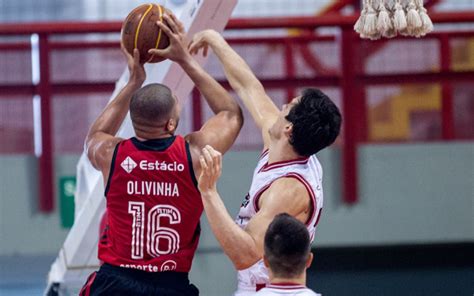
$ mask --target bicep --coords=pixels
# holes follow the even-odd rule
[[[238,135],[242,126],[242,120],[237,116],[235,116],[231,113],[226,111],[222,111],[209,119],[199,131],[190,134],[186,136],[186,140],[194,147],[200,150],[207,145],[209,145],[223,154],[228,151],[234,142]]]
[[[269,225],[273,219],[278,213],[273,213],[270,211],[266,211],[265,209],[261,209],[260,211],[255,214],[246,226],[245,230],[253,239],[255,243],[256,249],[255,251],[258,255],[258,260],[263,257],[264,247],[264,237],[267,229]]]
[[[259,202],[259,207],[260,209],[248,224],[246,230],[255,240],[260,251],[263,252],[264,239],[265,233],[269,225],[273,220],[275,216],[282,213],[286,213],[304,222],[306,213],[308,209],[309,197],[305,188],[301,183],[290,178],[282,178],[275,181],[261,196]]]

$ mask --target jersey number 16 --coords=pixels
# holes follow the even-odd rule
[[[160,226],[160,219],[164,218],[168,219],[170,224],[179,224],[181,221],[181,216],[178,209],[170,205],[158,205],[149,210],[147,215],[145,212],[145,202],[137,202],[129,201],[128,212],[133,216],[132,229],[131,254],[131,259],[143,259],[144,255],[144,243],[145,225],[147,222],[146,245],[146,250],[149,255],[153,257],[158,257],[161,255],[173,254],[178,252],[179,248],[180,237],[178,232],[172,228]],[[168,243],[163,243],[164,239]]]

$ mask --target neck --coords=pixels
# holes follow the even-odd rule
[[[271,164],[276,162],[285,161],[296,159],[302,157],[296,153],[290,144],[289,144],[287,139],[282,139],[280,140],[272,140],[272,141],[269,146],[269,155],[268,164]]]
[[[153,139],[162,139],[171,137],[174,134],[167,132],[162,131],[154,132],[147,132],[143,131],[135,130],[136,134],[136,138],[141,141],[143,141]]]
[[[287,284],[289,283],[297,285],[301,285],[305,286],[306,284],[306,274],[304,273],[295,278],[291,278],[277,277],[270,278],[270,283],[273,284]]]
[[[137,139],[141,141],[153,139],[160,139],[167,138],[173,136],[174,133],[166,129],[166,124],[161,124],[163,123],[152,125],[146,125],[139,122],[133,122],[133,126],[136,136]]]

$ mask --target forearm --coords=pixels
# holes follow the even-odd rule
[[[233,89],[237,91],[244,89],[260,87],[261,84],[248,65],[230,46],[220,34],[214,33],[208,40],[210,46],[220,61],[222,65],[227,78]]]
[[[266,93],[261,83],[254,74],[248,65],[229,45],[219,33],[210,34],[208,41],[210,46],[222,64],[225,74],[231,86],[241,99],[259,127],[261,128],[264,126],[264,122],[273,114],[277,114],[278,110]]]
[[[249,267],[261,259],[262,255],[258,250],[256,242],[251,235],[237,225],[226,210],[225,206],[217,192],[203,193],[203,201],[205,212],[212,230],[215,236],[226,254],[230,259],[238,270],[244,269]]]
[[[216,114],[223,111],[228,111],[233,113],[240,114],[241,110],[238,104],[224,88],[202,68],[196,60],[195,60],[190,56],[180,63],[183,69],[191,79],[207,101],[212,111]]]
[[[102,132],[113,136],[117,133],[123,121],[129,110],[130,101],[133,93],[141,87],[140,83],[129,82],[119,93],[106,107],[90,128],[87,139],[89,139],[98,132]]]

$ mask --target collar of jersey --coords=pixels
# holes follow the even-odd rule
[[[143,141],[138,140],[136,137],[131,138],[131,140],[135,147],[140,150],[151,151],[163,151],[169,148],[174,142],[176,138],[176,136],[171,136],[171,137],[156,139],[150,139]]]

